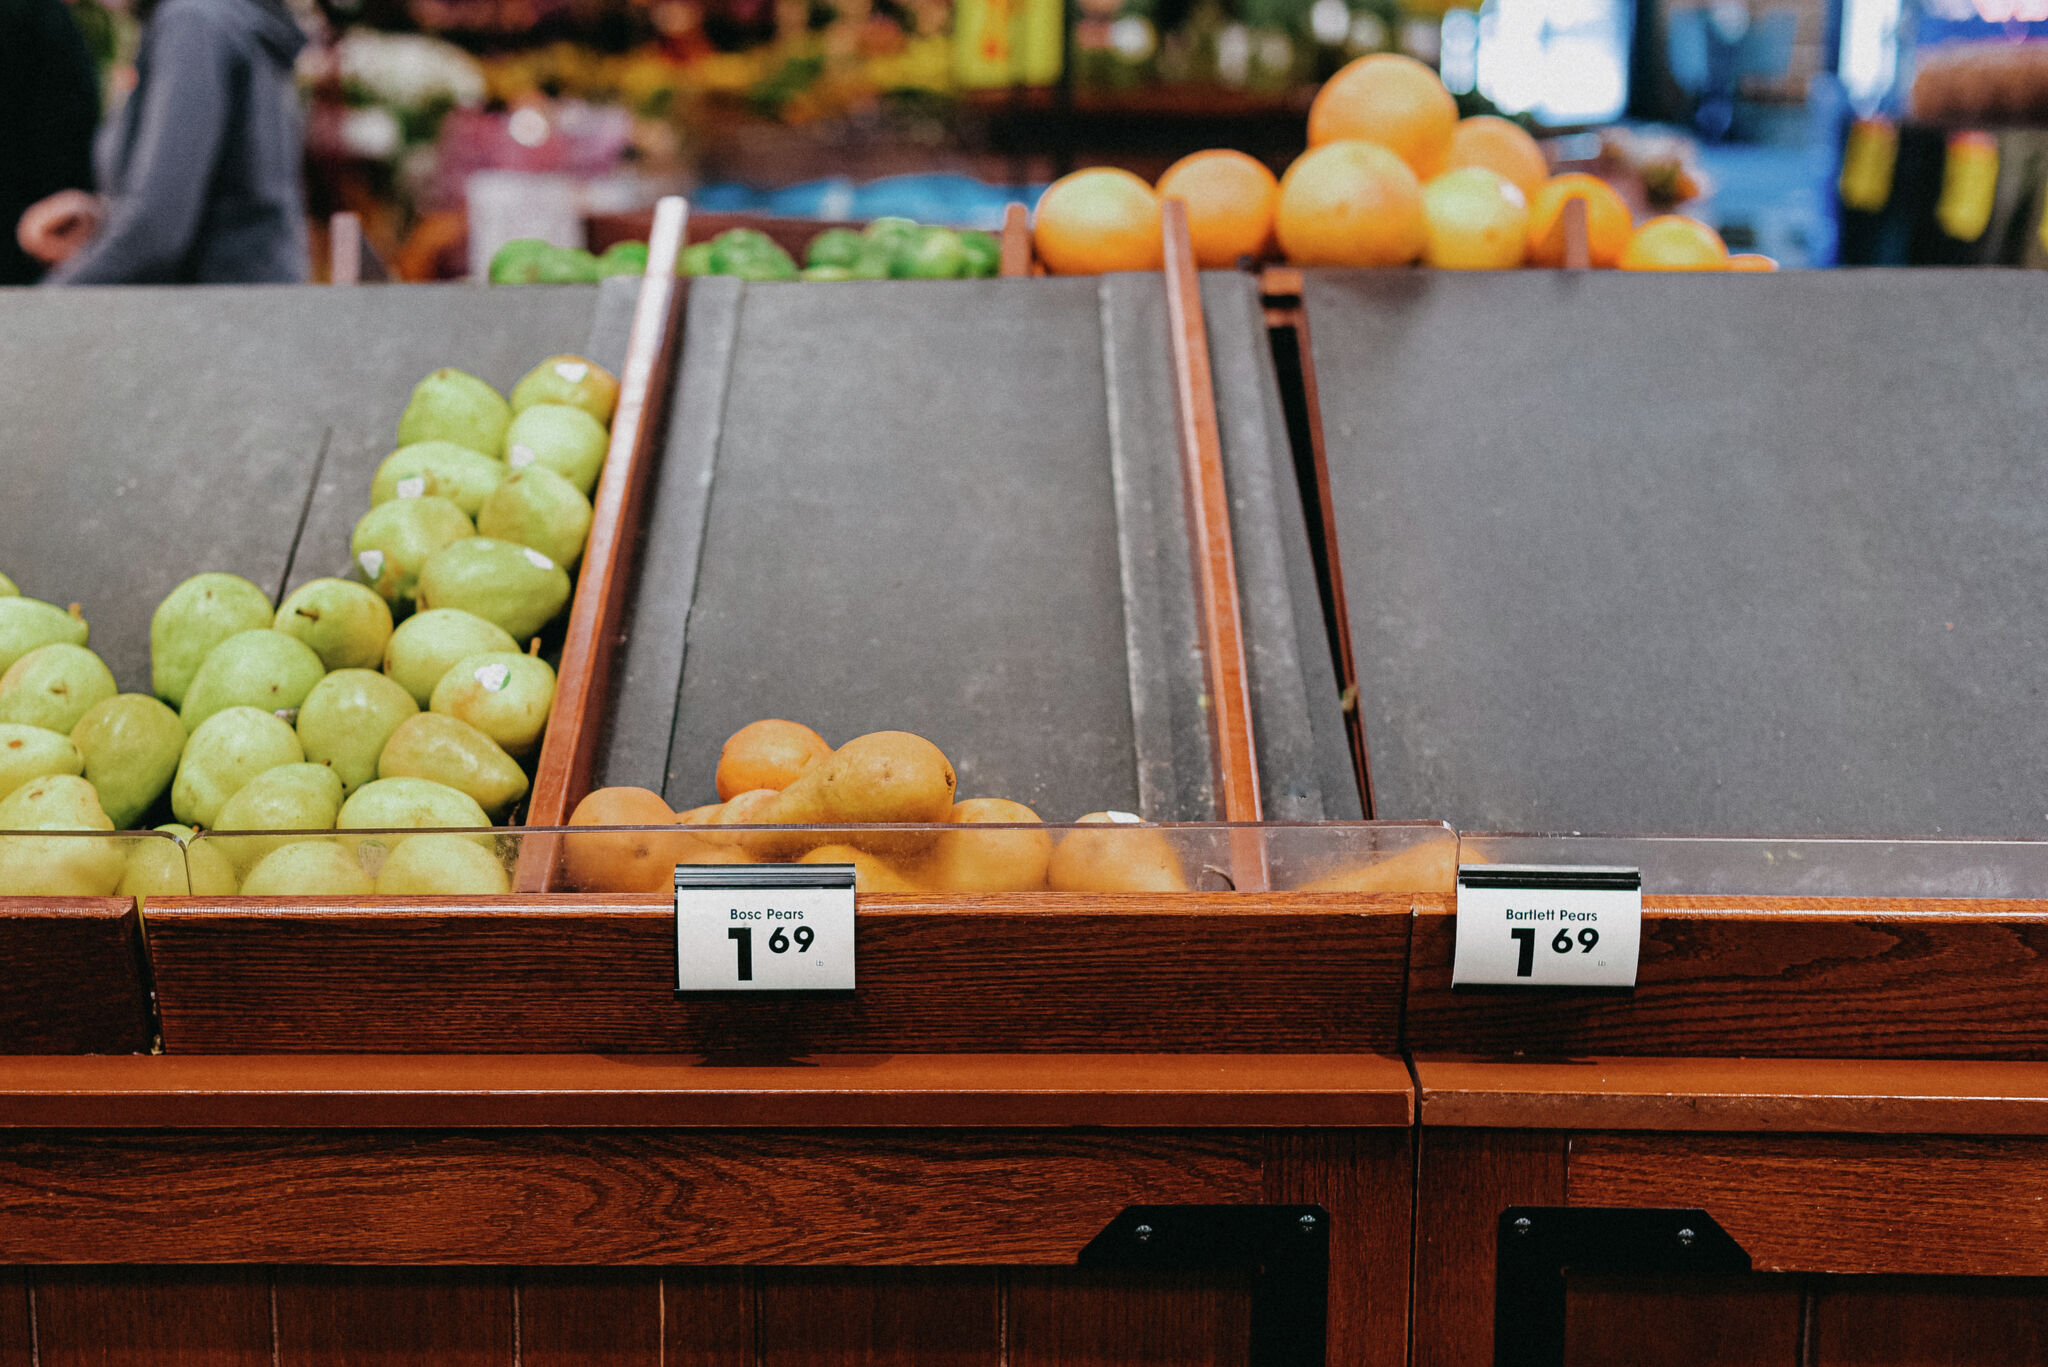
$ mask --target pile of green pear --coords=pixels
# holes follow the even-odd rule
[[[529,647],[566,606],[592,517],[590,497],[603,467],[617,380],[583,357],[556,356],[532,370],[506,399],[474,375],[443,368],[416,385],[350,545],[356,577],[314,579],[274,604],[261,588],[236,574],[209,572],[184,580],[157,607],[150,623],[151,692],[121,692],[80,611],[24,596],[0,574],[0,833],[0,895],[475,895],[507,892],[510,883],[489,825],[510,817],[524,798],[557,687],[553,668]],[[114,839],[162,807],[175,819],[154,829],[174,839]]]

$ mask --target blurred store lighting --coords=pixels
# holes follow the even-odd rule
[[[1452,10],[1441,25],[1443,71],[1447,86],[1456,91],[1476,89],[1506,113],[1529,113],[1541,123],[1555,126],[1607,122],[1620,116],[1627,103],[1627,55],[1631,24],[1629,9],[1621,0],[1488,0],[1477,14]]]
[[[1868,115],[1876,111],[1893,91],[1897,77],[1898,37],[1901,18],[1901,0],[1844,0],[1839,74],[1848,99],[1859,114]]]

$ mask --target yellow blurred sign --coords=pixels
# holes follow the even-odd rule
[[[1998,152],[1995,138],[1984,132],[1959,132],[1951,135],[1947,142],[1941,194],[1936,207],[1936,217],[1945,234],[1959,242],[1975,242],[1984,234],[1993,211],[1998,173]]]
[[[1882,210],[1890,196],[1897,155],[1898,135],[1896,127],[1887,119],[1866,119],[1853,122],[1848,132],[1839,184],[1840,201],[1848,209],[1874,213]]]
[[[1061,71],[1063,7],[1061,0],[958,0],[953,17],[955,78],[960,87],[970,89],[1000,88],[1018,84],[1047,86],[1058,81]]]

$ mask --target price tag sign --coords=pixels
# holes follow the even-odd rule
[[[1476,865],[1459,868],[1453,985],[1557,987],[1634,987],[1637,973],[1641,928],[1641,879],[1639,870],[1618,868]]]
[[[850,991],[856,987],[854,933],[855,911],[855,871],[852,865],[795,864],[787,865],[680,865],[674,870],[678,991]]]

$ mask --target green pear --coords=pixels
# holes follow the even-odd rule
[[[373,891],[372,881],[357,861],[354,851],[330,840],[301,840],[275,849],[256,864],[242,884],[241,895],[297,897],[367,895]]]
[[[457,369],[443,367],[416,384],[396,431],[399,446],[432,440],[445,440],[486,453],[500,451],[504,433],[512,415],[505,399],[483,380]]]
[[[21,657],[0,676],[0,721],[34,726],[69,734],[90,707],[118,693],[111,672],[95,653],[80,645],[55,644],[38,648]]]
[[[77,776],[83,774],[84,762],[74,738],[46,728],[12,723],[0,723],[0,799],[34,778],[61,775]]]
[[[297,733],[308,761],[332,768],[346,795],[376,777],[377,762],[389,737],[405,719],[419,712],[419,706],[402,685],[383,674],[363,669],[346,669],[327,675],[309,694],[298,712]]]
[[[175,708],[179,707],[202,662],[215,646],[238,633],[271,625],[273,608],[266,594],[247,579],[228,573],[204,573],[183,581],[158,605],[151,622],[152,692]]]
[[[388,605],[380,595],[359,582],[324,577],[304,585],[286,598],[272,623],[274,629],[296,637],[314,651],[327,671],[377,668],[392,632],[394,622]]]
[[[540,632],[565,606],[571,593],[568,573],[548,555],[531,548],[480,536],[453,544],[436,553],[420,571],[417,593],[422,608],[460,608],[497,624],[517,641],[524,641]]]
[[[506,433],[505,464],[513,472],[538,464],[549,468],[571,482],[586,498],[592,495],[605,463],[610,438],[604,424],[580,408],[560,403],[536,403],[517,414]]]
[[[23,655],[49,644],[87,645],[90,628],[85,621],[52,604],[21,596],[0,597],[0,672],[10,669]]]
[[[56,775],[30,780],[0,800],[0,896],[111,896],[125,870],[125,855],[119,839],[58,834],[27,836],[10,832],[112,832],[113,825],[100,806],[95,789],[80,776]]]
[[[239,705],[225,709],[207,718],[189,737],[172,788],[172,809],[180,823],[210,829],[226,801],[255,777],[271,768],[304,761],[305,755],[293,728],[267,710]]]
[[[397,499],[413,499],[430,496],[447,497],[472,518],[508,471],[499,459],[447,441],[435,440],[402,446],[385,458],[373,478],[370,503],[374,506]]]
[[[618,397],[619,383],[610,372],[583,357],[572,355],[559,355],[542,362],[519,381],[511,394],[511,410],[516,415],[537,404],[556,403],[580,408],[601,424],[609,424]]]
[[[225,707],[250,706],[276,713],[294,712],[326,672],[319,656],[307,645],[290,634],[268,627],[239,633],[210,651],[188,690],[180,713],[189,731]]]
[[[427,895],[502,895],[510,892],[510,881],[497,855],[460,836],[426,834],[410,838],[389,853],[378,875],[374,890],[380,895],[408,896]]]
[[[503,628],[472,613],[458,609],[446,608],[421,611],[400,624],[386,650],[384,672],[408,691],[420,707],[426,707],[443,675],[461,660],[475,654],[490,652],[518,653],[517,643]]]
[[[303,832],[332,829],[344,799],[341,781],[328,766],[312,763],[279,765],[258,775],[229,798],[217,815],[217,830],[209,836],[209,842],[218,841],[236,871],[243,874],[272,851],[292,841],[288,836],[229,836],[221,833],[265,831]]]
[[[477,832],[463,837],[495,852],[495,838],[488,832],[489,818],[471,796],[436,782],[411,776],[373,780],[359,789],[346,800],[337,819],[337,829],[369,831],[457,830]],[[404,844],[404,837],[368,837],[360,843],[392,850]]]
[[[212,840],[195,840],[191,827],[169,823],[154,829],[174,840],[131,839],[125,871],[115,895],[143,898],[169,896],[231,896],[239,889],[235,870]]]
[[[351,535],[350,552],[363,580],[389,602],[413,598],[419,572],[435,551],[476,534],[471,520],[455,502],[434,495],[415,499],[401,499],[375,506],[358,521]]]
[[[441,713],[424,712],[407,719],[392,735],[379,760],[378,778],[423,778],[451,787],[472,797],[495,820],[527,793],[528,780],[518,764],[490,738],[466,723]]]
[[[4,574],[0,574],[0,597],[10,597],[19,596],[19,590],[14,581]]]
[[[481,536],[533,548],[564,567],[573,566],[581,556],[593,518],[591,504],[569,481],[544,466],[534,465],[507,477],[485,503],[476,523]]]
[[[556,691],[556,673],[545,661],[514,651],[492,651],[465,657],[444,673],[431,694],[430,710],[459,719],[478,729],[512,756],[523,756],[535,749],[545,729]]]
[[[188,735],[178,714],[156,698],[145,694],[121,694],[95,704],[75,726],[70,736],[84,760],[83,776],[95,786],[104,809],[119,830],[133,827],[172,783]]]

